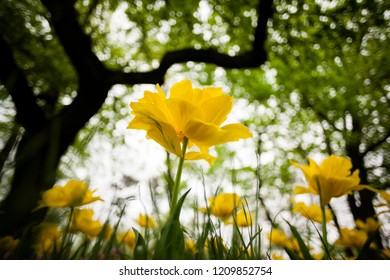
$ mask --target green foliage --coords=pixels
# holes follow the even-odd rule
[[[156,247],[153,258],[156,259],[182,259],[184,252],[184,236],[182,227],[180,221],[180,213],[185,199],[190,190],[184,193],[177,203],[174,210],[161,230],[161,234],[160,238],[157,242]]]

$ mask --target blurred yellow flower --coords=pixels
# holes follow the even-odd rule
[[[240,197],[237,194],[233,193],[222,193],[214,197],[210,197],[208,200],[210,204],[209,208],[210,214],[214,215],[215,216],[224,220],[225,219],[231,216],[234,210],[235,210],[243,204]],[[207,209],[202,209],[200,210],[204,211]]]
[[[194,255],[198,253],[198,250],[197,250],[195,241],[192,239],[190,239],[185,242],[185,250],[190,252]]]
[[[102,226],[102,230],[104,230],[104,233],[103,238],[106,240],[110,240],[113,233],[113,228],[108,224],[106,224]]]
[[[271,259],[274,260],[285,260],[283,256],[279,254],[273,253],[272,252]]]
[[[130,249],[134,249],[135,245],[136,237],[134,232],[132,231],[127,231],[125,232],[119,233],[117,236],[117,240],[119,244],[124,244],[130,248]]]
[[[362,248],[364,244],[367,240],[368,236],[367,232],[361,230],[345,228],[341,228],[340,233],[341,236],[335,241],[335,245],[344,247],[352,249],[353,248]],[[375,246],[375,244],[371,243],[370,247]]]
[[[139,216],[137,220],[136,220],[139,225],[144,228],[154,228],[155,226],[155,224],[153,218],[148,215],[140,214],[139,215]]]
[[[308,206],[303,202],[299,202],[294,205],[292,212],[293,211],[294,213],[298,213],[310,220],[320,223],[322,222],[322,213],[321,209],[318,205],[312,204]],[[330,210],[328,208],[325,212],[326,218],[326,222],[332,221],[333,217],[333,216]]]
[[[358,229],[362,230],[368,233],[372,233],[376,231],[379,227],[380,225],[379,221],[371,217],[368,217],[365,222],[359,219],[355,222]]]
[[[204,245],[205,247],[205,251],[210,253],[215,252],[222,252],[226,249],[227,245],[222,238],[223,237],[218,236],[214,236],[212,237],[207,239]]]
[[[294,191],[295,194],[310,193],[320,195],[321,200],[320,202],[322,207],[325,207],[333,197],[338,197],[352,193],[352,191],[363,189],[365,186],[360,185],[359,171],[357,170],[351,173],[352,164],[349,159],[334,155],[331,155],[323,160],[323,162],[318,166],[316,162],[309,157],[309,165],[300,164],[293,162],[291,163],[302,170],[309,187],[297,186]]]
[[[19,239],[15,239],[11,236],[5,236],[1,238],[0,239],[0,256],[1,258],[2,254],[13,251],[17,246],[19,243]]]
[[[238,211],[236,215],[234,215],[235,220],[238,227],[250,227],[252,224],[254,220],[254,218],[253,214],[243,209],[242,209]],[[232,221],[231,223],[233,223]]]
[[[267,236],[271,243],[277,246],[281,247],[285,247],[291,250],[298,252],[300,251],[298,241],[294,238],[290,238],[283,232],[277,228],[274,228]]]
[[[54,249],[55,248],[59,248],[61,236],[62,235],[59,229],[57,224],[49,223],[43,223],[34,228],[35,237],[34,242],[33,248],[34,247],[36,253],[40,254],[44,254],[51,253]]]
[[[43,192],[41,201],[39,201],[37,209],[45,207],[61,208],[70,207],[76,207],[88,204],[98,200],[103,200],[99,197],[92,196],[95,191],[90,191],[87,184],[81,181],[71,180],[63,186],[54,186],[53,188]]]
[[[154,140],[168,151],[182,158],[182,149],[181,144],[185,138],[189,140],[188,147],[195,145],[200,150],[187,152],[184,159],[197,160],[203,159],[212,164],[215,159],[208,151],[210,147],[229,142],[252,137],[251,132],[243,125],[238,123],[221,126],[232,109],[233,103],[233,97],[223,93],[221,88],[206,87],[205,89],[193,88],[190,80],[184,80],[173,85],[170,91],[170,95],[168,99],[158,84],[157,87],[157,92],[144,91],[144,97],[137,102],[132,102],[130,105],[134,118],[129,124],[127,128],[145,130],[147,137]]]
[[[97,220],[93,220],[94,211],[91,209],[75,209],[74,212],[72,222],[72,230],[74,231],[78,231],[83,233],[87,236],[91,238],[98,236],[102,229],[103,228],[101,223]]]

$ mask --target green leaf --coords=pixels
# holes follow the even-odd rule
[[[310,253],[308,248],[301,237],[297,229],[287,221],[286,221],[289,226],[292,233],[297,240],[302,254],[304,259],[307,260],[312,260],[313,258]]]
[[[188,190],[179,200],[174,210],[166,223],[163,227],[161,231],[161,235],[156,245],[154,254],[153,259],[182,259],[184,256],[184,234],[179,220],[180,216],[181,209],[185,199],[190,190]]]
[[[145,240],[141,234],[134,228],[133,229],[133,230],[136,236],[136,241],[134,251],[134,259],[139,260],[144,260],[148,259],[148,249]]]

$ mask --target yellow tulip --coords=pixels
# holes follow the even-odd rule
[[[146,228],[154,228],[155,226],[154,220],[149,215],[139,214],[139,216],[137,222],[141,227]]]
[[[37,254],[45,254],[50,253],[52,252],[54,248],[59,248],[61,236],[61,233],[58,228],[58,225],[50,223],[43,223],[34,228],[35,238],[33,246]]]
[[[298,186],[294,191],[295,194],[310,193],[319,195],[321,206],[324,207],[328,204],[333,197],[339,197],[348,194],[350,194],[354,191],[363,189],[365,186],[360,185],[359,170],[355,170],[352,174],[351,172],[352,164],[350,160],[346,158],[334,155],[328,157],[319,165],[309,157],[309,165],[300,164],[293,162],[291,163],[302,170],[308,184],[308,187]]]
[[[43,192],[41,201],[39,201],[37,209],[45,207],[61,208],[72,207],[76,207],[84,205],[91,203],[95,201],[102,200],[100,197],[93,196],[94,191],[90,191],[87,184],[83,182],[75,180],[71,180],[63,186],[54,186],[53,188]]]
[[[216,196],[217,197],[212,197],[208,199],[210,204],[209,209],[210,213],[215,216],[222,219],[225,219],[232,215],[233,211],[235,210],[242,205],[242,202],[240,198],[237,194],[233,193],[223,193]]]
[[[251,213],[243,209],[239,210],[235,216],[234,214],[235,221],[237,226],[240,227],[250,227],[252,224],[254,220],[254,215]],[[234,223],[233,221],[232,223]]]
[[[188,147],[196,146],[199,150],[191,150],[185,154],[185,159],[192,160],[198,160],[203,159],[212,164],[215,159],[208,151],[210,147],[229,142],[252,137],[251,132],[243,125],[238,123],[221,126],[232,109],[233,103],[233,97],[223,93],[221,88],[206,87],[205,89],[193,88],[190,80],[182,80],[171,87],[169,99],[157,84],[157,92],[144,91],[144,97],[137,102],[132,102],[130,105],[134,119],[129,123],[128,128],[144,130],[147,132],[146,136],[155,141],[168,151],[182,158],[182,144],[184,139],[188,139]]]
[[[357,228],[364,231],[368,233],[372,233],[376,231],[380,226],[380,222],[372,217],[368,217],[364,223],[361,219],[357,219],[355,223],[356,223]]]
[[[340,238],[335,241],[335,245],[344,247],[349,248],[362,248],[368,238],[368,236],[367,232],[360,230],[344,228],[341,228],[340,233],[341,234]],[[376,246],[372,243],[370,247]]]
[[[283,232],[277,228],[273,228],[272,232],[268,233],[268,238],[271,242],[273,244],[277,246],[287,248],[294,251],[298,252],[300,251],[298,242],[296,238],[290,238]]]
[[[320,223],[322,223],[322,211],[321,209],[318,205],[312,204],[308,206],[306,204],[302,202],[297,202],[292,211],[295,213],[298,213],[310,220]],[[333,216],[330,210],[328,208],[325,212],[326,219],[326,223],[332,220]]]
[[[91,209],[75,209],[74,212],[72,222],[72,230],[74,231],[78,231],[83,233],[87,236],[91,238],[98,236],[102,229],[103,228],[101,223],[97,220],[93,220],[94,211]]]
[[[117,240],[119,244],[123,244],[127,245],[130,249],[134,249],[135,245],[136,237],[134,232],[132,231],[126,231],[128,232],[123,232],[117,235]]]
[[[198,249],[197,249],[195,241],[192,239],[190,239],[185,242],[185,250],[189,252],[193,255],[196,255],[194,254],[198,253]]]

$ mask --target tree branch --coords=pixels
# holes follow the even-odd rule
[[[390,129],[388,129],[387,133],[380,139],[377,142],[373,143],[367,147],[367,149],[363,152],[361,156],[362,158],[366,156],[370,151],[372,151],[387,141],[387,140],[390,136]]]
[[[189,62],[187,61],[210,63],[229,69],[250,68],[258,67],[267,61],[267,53],[265,50],[264,46],[267,36],[267,25],[268,21],[273,15],[273,0],[263,0],[259,2],[257,9],[258,17],[257,25],[255,29],[252,50],[236,56],[230,56],[213,49],[203,49],[199,50],[190,48],[167,52],[163,57],[158,68],[148,72],[127,73],[119,71],[110,71],[109,82],[111,85],[118,84],[127,84],[132,85],[138,83],[162,83],[166,72],[171,66],[177,63]]]

